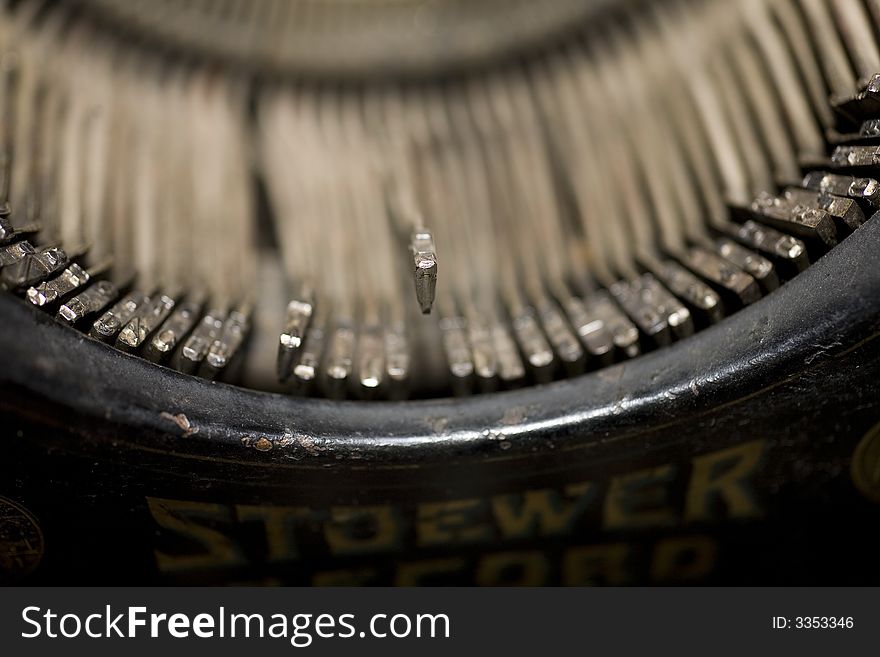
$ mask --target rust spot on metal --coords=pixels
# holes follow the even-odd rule
[[[296,441],[309,455],[315,456],[319,454],[321,450],[315,443],[313,439],[307,436],[303,435],[299,435],[296,437]]]
[[[287,447],[293,444],[295,441],[291,433],[285,432],[281,437],[273,440],[274,445],[278,447]]]
[[[160,413],[160,417],[170,421],[177,425],[182,430],[184,438],[190,436],[199,432],[199,428],[191,423],[185,414],[173,414],[164,411]]]
[[[281,437],[273,438],[262,436],[245,436],[240,439],[241,445],[246,448],[251,448],[263,452],[267,452],[276,447],[282,448],[291,446],[296,443],[303,445],[303,439],[308,440],[304,437],[294,437],[290,432],[285,432]]]
[[[261,437],[257,438],[252,436],[246,436],[241,439],[241,443],[244,447],[251,448],[261,451],[269,451],[273,448],[273,443],[265,437]]]

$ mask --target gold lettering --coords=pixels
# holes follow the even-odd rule
[[[331,517],[324,527],[324,535],[331,552],[340,555],[364,554],[393,550],[399,546],[402,533],[402,525],[393,508],[388,506],[366,506],[364,507],[335,507],[330,510]]]
[[[523,551],[521,552],[507,552],[484,555],[480,561],[475,576],[476,584],[480,586],[540,586],[545,584],[549,570],[549,566],[546,555],[538,551]]]
[[[564,498],[558,491],[548,489],[527,491],[521,494],[500,495],[492,498],[492,509],[500,531],[505,538],[517,539],[548,535],[556,535],[570,532],[587,507],[593,496],[594,487],[590,482],[566,486]]]
[[[159,571],[180,571],[228,567],[243,564],[245,559],[237,544],[212,525],[233,523],[233,515],[230,507],[217,504],[172,500],[148,497],[147,502],[152,516],[161,527],[177,535],[186,543],[194,543],[203,549],[194,552],[189,545],[179,552],[158,549],[154,551]]]
[[[465,564],[464,558],[449,558],[445,559],[435,559],[404,563],[399,565],[394,586],[414,586],[438,584],[442,577],[461,571]]]
[[[569,586],[610,585],[622,585],[626,583],[628,578],[626,563],[629,550],[625,543],[612,544],[571,548],[564,556],[562,570],[563,584]]]
[[[455,543],[471,543],[491,540],[493,530],[487,525],[478,523],[481,513],[485,511],[486,501],[478,499],[466,499],[446,502],[424,504],[419,506],[417,522],[418,544],[424,546],[448,545]]]
[[[659,467],[640,471],[630,474],[614,477],[611,481],[604,505],[604,521],[606,529],[641,529],[649,527],[668,526],[674,524],[676,520],[675,512],[669,505],[669,485],[675,473],[675,468],[671,464]]]
[[[729,517],[740,518],[756,517],[761,513],[754,495],[749,479],[755,472],[762,456],[764,441],[759,440],[745,443],[723,450],[700,456],[694,459],[693,469],[685,503],[685,520],[689,522],[708,520],[721,514],[714,512],[718,502],[723,502]]]
[[[654,552],[651,568],[651,579],[656,582],[682,581],[701,578],[709,574],[714,566],[717,549],[714,540],[705,536],[693,536],[662,539],[657,545]]]
[[[296,507],[271,507],[244,505],[238,505],[236,509],[238,518],[244,521],[253,520],[262,521],[264,525],[267,545],[266,562],[276,562],[294,559],[299,556],[296,545],[294,532],[298,518],[308,514],[308,509]]]

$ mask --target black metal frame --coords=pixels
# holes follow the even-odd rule
[[[401,402],[330,402],[247,390],[185,375],[112,349],[56,322],[53,318],[8,295],[0,296],[0,350],[6,361],[0,372],[3,387],[132,430],[137,437],[151,430],[161,435],[187,437],[174,448],[182,455],[197,456],[229,451],[241,464],[275,462],[306,469],[345,465],[412,466],[534,458],[581,448],[599,449],[611,435],[619,446],[625,437],[689,418],[760,391],[874,337],[880,332],[880,270],[875,262],[880,249],[880,219],[876,215],[848,239],[778,291],[704,331],[670,347],[573,379],[511,391],[464,398]],[[184,414],[192,429],[184,430],[168,416]]]

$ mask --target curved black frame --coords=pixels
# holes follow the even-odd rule
[[[574,379],[517,390],[458,399],[400,402],[336,402],[298,398],[248,390],[185,375],[115,350],[65,326],[18,299],[0,294],[0,350],[6,362],[0,370],[0,386],[17,397],[48,401],[56,408],[74,409],[78,415],[114,425],[113,438],[190,457],[232,455],[236,463],[311,468],[341,465],[400,468],[516,460],[586,448],[598,450],[613,442],[700,414],[754,395],[880,335],[880,271],[875,260],[880,250],[880,215],[876,215],[849,238],[780,290],[692,337],[667,348]],[[169,416],[184,414],[191,426],[186,431]],[[165,439],[176,439],[171,448]]]

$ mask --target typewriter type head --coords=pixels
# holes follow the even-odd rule
[[[397,399],[492,391],[573,376],[676,342],[771,293],[861,226],[880,200],[876,179],[880,65],[876,5],[859,0],[629,3],[601,8],[596,3],[442,2],[161,3],[152,6],[97,0],[72,7],[36,2],[10,3],[3,20],[3,287],[73,327],[126,352],[190,373],[253,387],[334,398]]]
[[[740,523],[760,517],[768,549],[785,544],[764,531],[774,513],[756,511],[746,479],[757,472],[766,498],[791,501],[777,527],[795,526],[806,504],[786,487],[815,475],[815,501],[840,489],[821,486],[848,471],[854,443],[877,419],[880,272],[874,264],[880,235],[880,14],[878,0],[158,0],[0,1],[0,358],[0,404],[24,461],[44,452],[72,457],[79,480],[109,487],[149,498],[150,525],[178,522],[167,499],[240,504],[238,522],[260,504],[371,504],[373,499],[483,496],[519,487],[537,500],[554,487],[640,468],[676,491],[682,524],[705,522],[715,510]],[[863,496],[877,496],[874,437],[850,466]],[[607,486],[605,512],[639,487],[633,478]],[[17,501],[33,499],[13,471]],[[560,487],[551,511],[574,494]],[[36,498],[65,478],[47,477]]]

